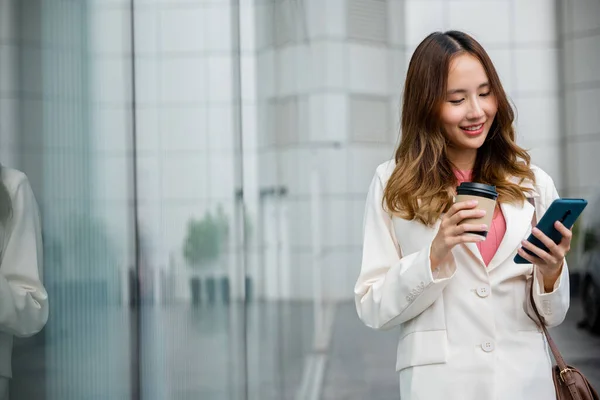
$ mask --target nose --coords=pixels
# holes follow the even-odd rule
[[[482,108],[478,98],[476,98],[470,102],[470,108],[468,112],[467,117],[469,119],[476,120],[480,119],[484,116],[484,112]]]

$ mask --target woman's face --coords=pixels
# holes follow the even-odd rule
[[[471,153],[472,156],[476,155],[477,149],[483,145],[497,112],[497,103],[495,95],[491,91],[489,81],[483,66],[478,59],[469,54],[461,54],[453,59],[450,64],[446,97],[441,108],[441,120],[444,131],[449,142],[449,152],[460,158],[467,155],[462,153]]]

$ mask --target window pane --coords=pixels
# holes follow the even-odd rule
[[[50,304],[50,316],[44,331],[32,338],[15,341],[11,398],[70,399],[97,398],[129,399],[131,395],[131,344],[130,277],[134,267],[133,212],[132,203],[131,108],[130,14],[126,4],[106,7],[90,2],[28,0],[7,2],[14,12],[14,42],[17,49],[15,80],[18,84],[11,106],[16,122],[10,134],[12,158],[6,164],[27,173],[40,208],[44,243],[44,280]]]

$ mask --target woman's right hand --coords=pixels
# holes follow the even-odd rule
[[[474,200],[455,203],[442,218],[439,230],[432,243],[430,254],[431,268],[433,272],[439,265],[449,254],[453,247],[460,243],[477,242],[484,240],[485,237],[478,235],[465,232],[479,231],[484,232],[489,228],[485,225],[479,224],[465,224],[459,225],[459,223],[465,219],[472,218],[479,218],[485,215],[485,211],[480,209],[476,209],[478,202]]]

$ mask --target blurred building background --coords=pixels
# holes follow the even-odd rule
[[[354,371],[377,365],[370,384],[397,388],[393,362],[361,359],[356,351],[393,356],[394,339],[381,343],[354,336],[353,287],[360,265],[363,208],[367,188],[377,165],[393,156],[399,137],[400,96],[408,62],[417,44],[431,31],[457,29],[473,34],[488,51],[517,110],[518,141],[554,179],[562,196],[592,197],[600,188],[600,109],[600,0],[0,0],[0,163],[23,170],[31,180],[43,217],[45,249],[44,279],[50,295],[51,315],[43,334],[16,344],[12,399],[258,399],[377,398],[323,381],[348,382],[349,372],[331,373],[331,368],[355,363]],[[343,362],[332,362],[331,351],[341,352]],[[368,346],[390,345],[371,352]]]

